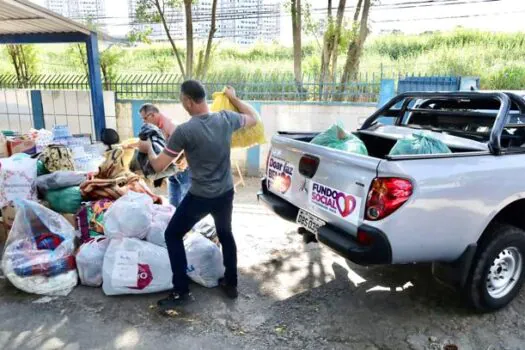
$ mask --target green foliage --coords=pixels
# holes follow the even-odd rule
[[[441,32],[412,35],[395,34],[379,36],[368,41],[360,65],[361,74],[371,80],[374,73],[374,80],[380,79],[382,67],[383,76],[397,78],[398,74],[445,75],[467,75],[480,77],[483,89],[525,89],[525,33],[492,33],[473,30],[458,29],[450,32]],[[224,82],[266,82],[279,84],[286,79],[293,81],[293,48],[277,44],[266,44],[258,43],[249,47],[242,47],[221,42],[214,50],[212,63],[206,79]],[[180,74],[171,47],[167,44],[138,45],[124,48],[112,47],[107,60],[111,66],[110,73],[153,73]],[[39,52],[40,63],[35,66],[40,72],[53,73],[85,72],[76,45],[63,46],[45,45]],[[315,41],[303,44],[303,70],[307,82],[318,75],[320,64],[320,49]],[[3,50],[0,60],[0,72],[15,73],[7,54],[7,50]],[[341,47],[345,46],[349,39],[349,33],[347,28],[341,38]],[[344,61],[345,51],[340,51],[339,63]],[[101,58],[101,62],[106,62],[105,51]],[[182,58],[185,52],[181,47]]]
[[[18,82],[20,87],[26,87],[29,81],[31,76],[37,74],[38,62],[38,53],[36,47],[33,45],[16,45],[8,44],[6,47],[6,51],[8,58],[17,77]]]
[[[135,28],[130,31],[127,35],[127,39],[130,43],[131,44],[142,43],[151,44],[151,39],[150,41],[149,37],[152,33],[152,27],[148,27],[143,30],[135,29]]]

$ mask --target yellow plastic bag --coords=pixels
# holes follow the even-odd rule
[[[257,117],[257,122],[255,126],[248,128],[243,128],[234,132],[232,136],[231,148],[243,148],[266,143],[266,140],[264,134],[264,126],[258,115]],[[223,110],[229,110],[239,112],[223,92],[216,92],[212,94],[213,101],[210,110],[213,112],[217,112]]]

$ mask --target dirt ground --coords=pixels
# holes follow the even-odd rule
[[[99,289],[78,286],[68,297],[49,298],[26,294],[15,289],[4,279],[0,279],[0,349],[284,349],[443,349],[446,344],[455,344],[460,349],[525,349],[525,292],[503,311],[479,316],[465,307],[455,292],[431,279],[430,266],[423,265],[364,267],[353,264],[314,243],[304,244],[294,225],[281,220],[257,203],[255,196],[258,186],[258,179],[248,179],[246,187],[238,190],[234,212],[234,233],[237,241],[240,273],[240,297],[234,301],[226,300],[218,290],[192,285],[195,302],[170,316],[160,315],[152,305],[164,294],[108,297]]]

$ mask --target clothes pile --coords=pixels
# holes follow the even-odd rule
[[[164,199],[154,193],[140,176],[130,171],[131,158],[127,151],[118,146],[105,152],[94,172],[78,171],[74,153],[70,149],[72,135],[62,127],[53,130],[53,140],[49,139],[51,133],[39,131],[43,138],[38,143],[42,153],[32,155],[18,153],[8,158],[0,158],[0,202],[5,227],[9,232],[1,262],[3,273],[14,286],[29,293],[48,295],[68,295],[79,282],[83,285],[102,288],[107,295],[152,293],[172,289],[170,262],[164,236],[169,223],[176,210],[172,205],[164,204]],[[188,255],[188,276],[196,282],[207,287],[217,286],[217,280],[223,276],[222,256],[213,222],[208,217],[197,224],[184,242]],[[163,142],[152,129],[147,129],[157,136],[147,136],[155,139],[160,146]],[[7,214],[12,212],[12,219]]]

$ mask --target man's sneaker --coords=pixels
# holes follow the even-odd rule
[[[219,286],[224,293],[225,293],[228,298],[232,299],[236,299],[238,296],[238,291],[236,286],[229,285],[224,278],[220,278],[222,279],[219,279]]]
[[[189,292],[184,294],[180,294],[176,292],[171,292],[166,298],[162,299],[157,302],[157,307],[158,305],[159,309],[166,310],[172,309],[179,306],[182,306],[194,300],[193,296]]]

